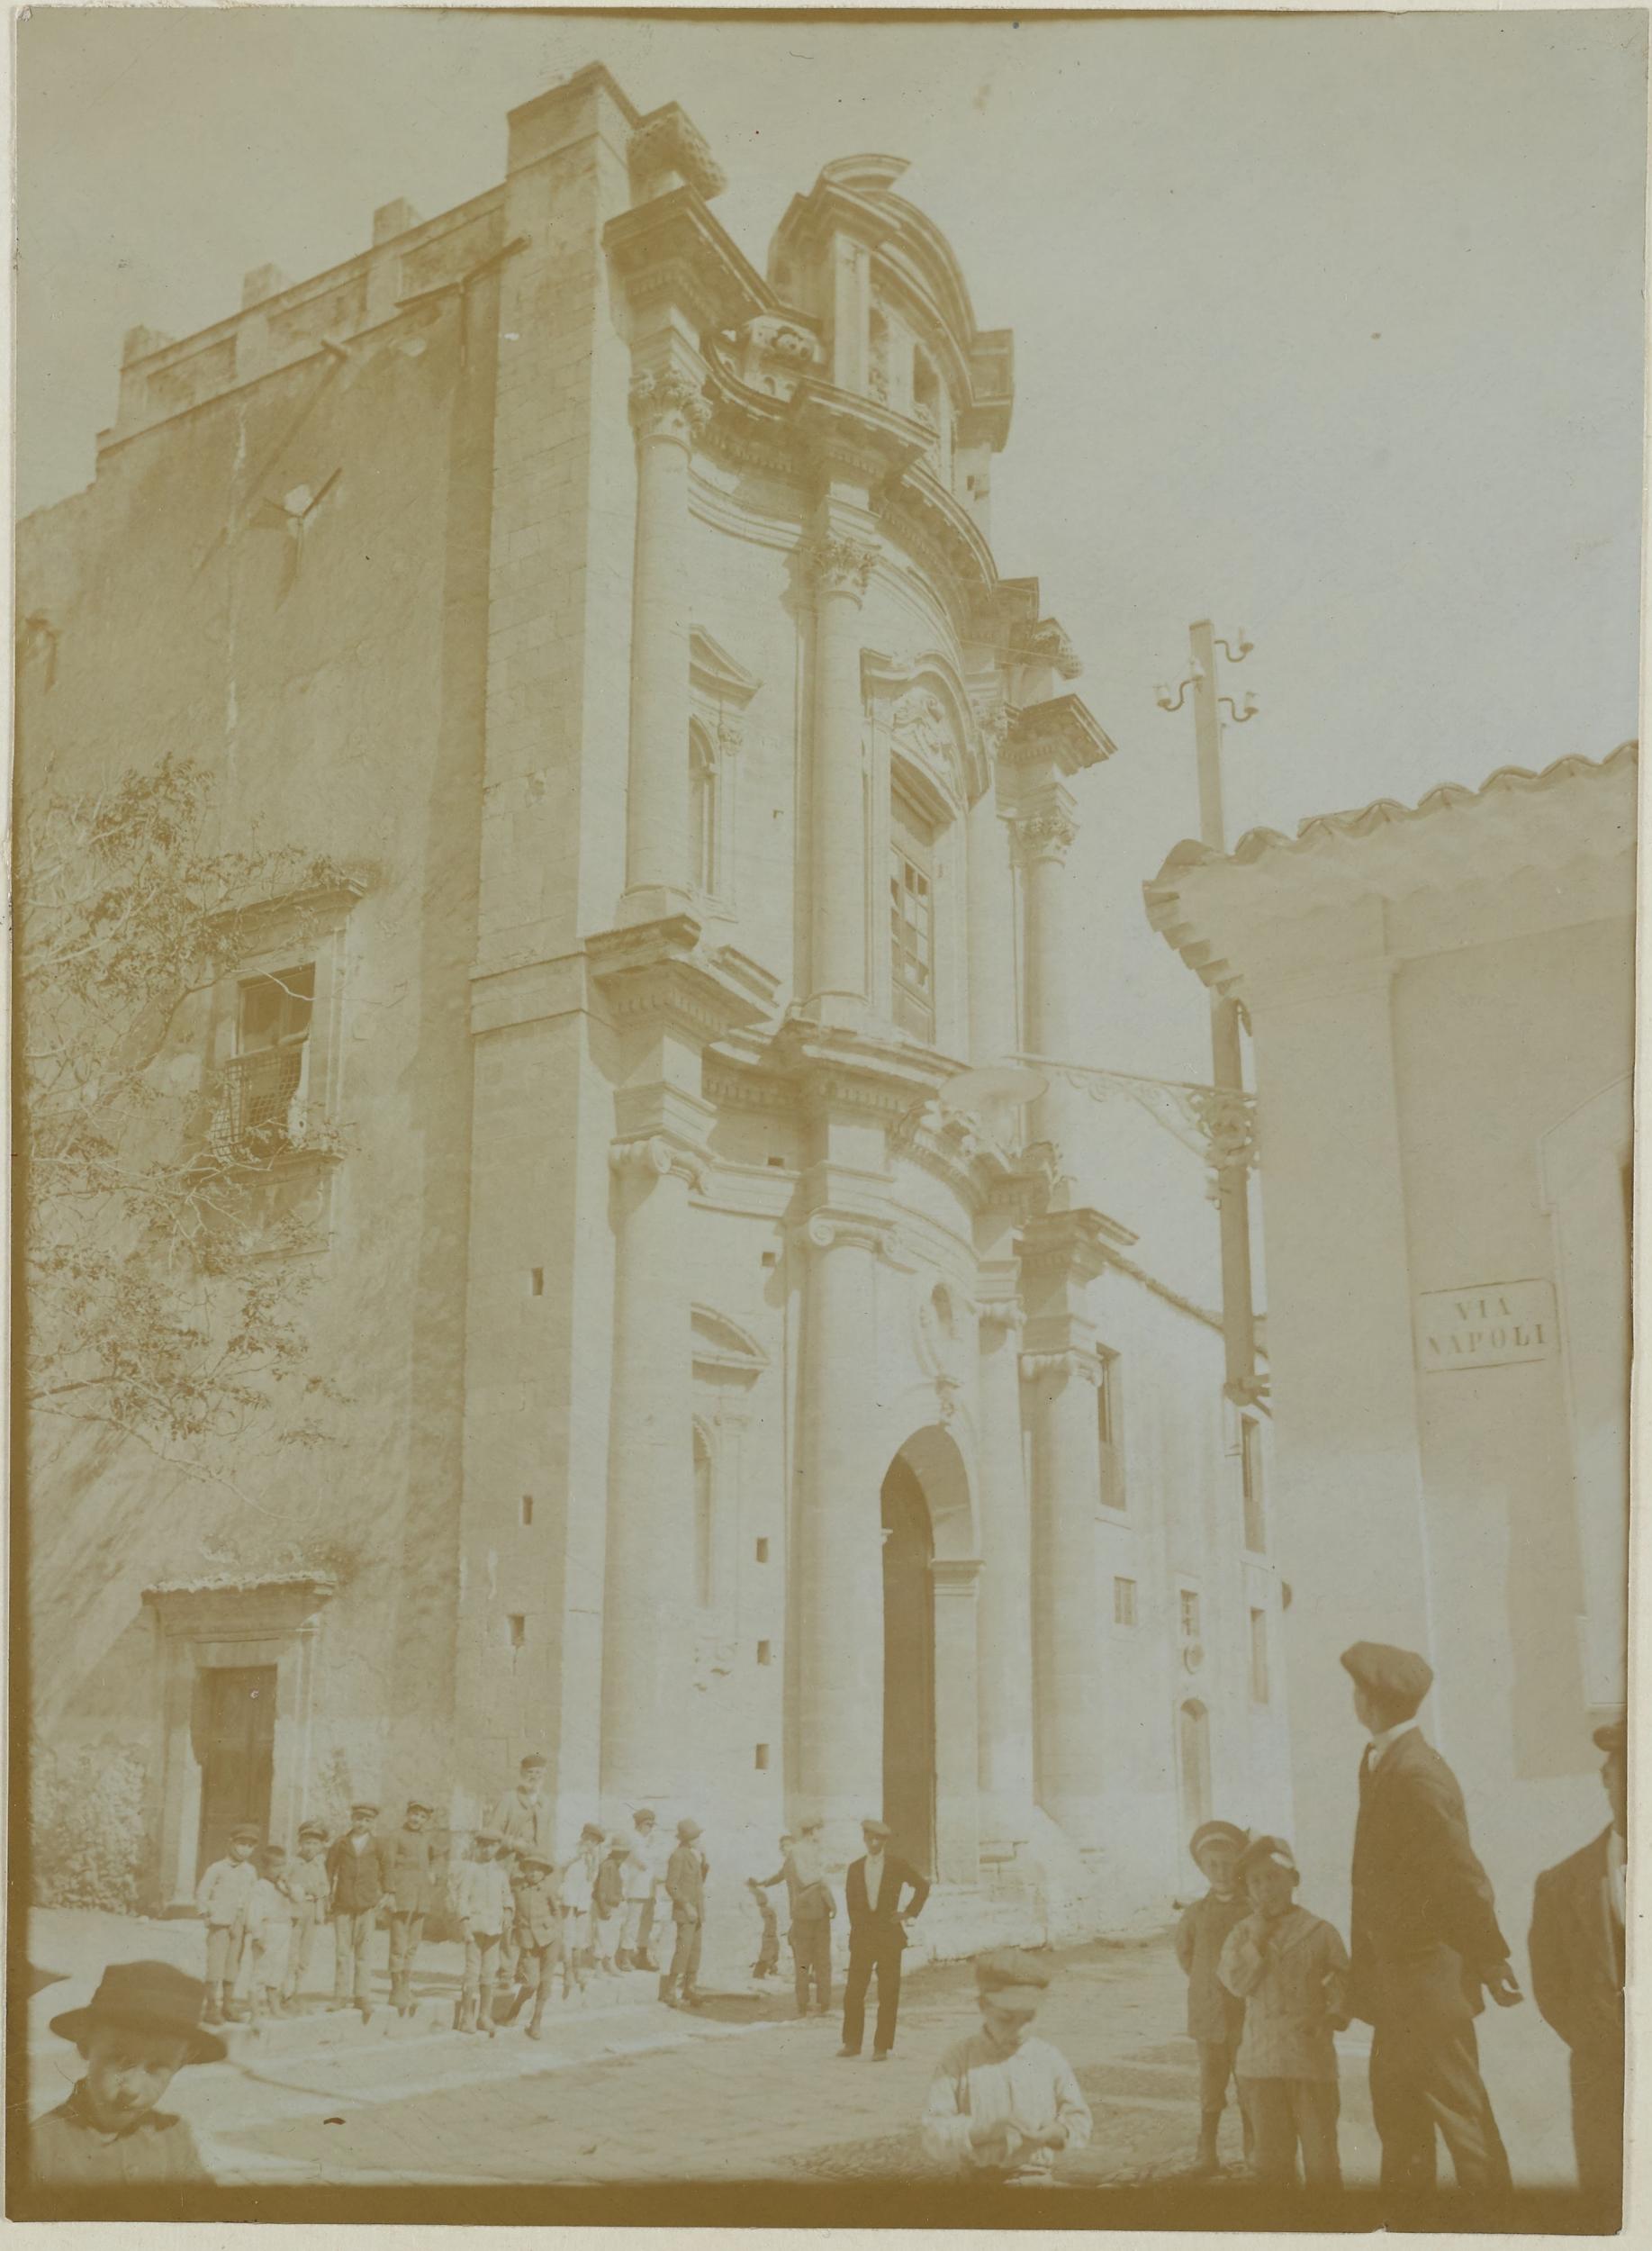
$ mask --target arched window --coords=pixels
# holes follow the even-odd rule
[[[699,1606],[709,1609],[713,1600],[713,1464],[709,1442],[702,1430],[696,1424],[693,1433],[696,1590]]]
[[[696,722],[690,729],[690,809],[692,881],[699,890],[709,896],[716,892],[718,872],[717,864],[717,794],[718,781],[715,749],[706,730]]]

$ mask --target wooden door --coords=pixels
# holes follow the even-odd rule
[[[196,1750],[202,1772],[202,1808],[197,1874],[227,1852],[230,1829],[244,1822],[257,1824],[262,1836],[266,1834],[272,1797],[277,1668],[214,1668],[203,1671],[197,1686]]]

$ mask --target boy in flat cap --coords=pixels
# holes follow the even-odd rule
[[[1617,2200],[1622,2193],[1625,2081],[1627,1723],[1620,1719],[1593,1731],[1593,1742],[1603,1755],[1602,1775],[1611,1815],[1607,1829],[1575,1854],[1538,1876],[1529,1943],[1534,1999],[1542,2016],[1570,2049],[1571,2118],[1579,2184],[1586,2192]]]
[[[794,1958],[795,2002],[799,2016],[809,2013],[811,1982],[818,2014],[829,2014],[832,2004],[832,1924],[835,1915],[835,1901],[826,1876],[820,1844],[823,1822],[817,1814],[801,1820],[796,1840],[781,1840],[782,1863],[775,1876],[758,1880],[764,1889],[784,1880],[790,1902],[790,1939]]]
[[[334,2010],[355,2006],[367,2022],[372,2013],[368,1950],[378,1912],[391,1902],[390,1874],[384,1844],[372,1830],[380,1810],[375,1804],[364,1800],[352,1804],[349,1828],[332,1846],[327,1856],[335,1939]]]
[[[1198,2148],[1191,2171],[1196,2177],[1206,2177],[1219,2171],[1218,2136],[1244,2022],[1244,2002],[1223,1986],[1217,1973],[1222,1950],[1230,1932],[1250,1912],[1249,1901],[1234,1873],[1238,1858],[1249,1841],[1247,1832],[1226,1821],[1209,1821],[1196,1828],[1189,1845],[1190,1856],[1209,1882],[1209,1891],[1185,1909],[1174,1936],[1178,1961],[1188,1980],[1187,2031],[1198,2047],[1201,2119]],[[1241,2096],[1239,2103],[1245,2159],[1249,2162],[1254,2147],[1251,2125]]]
[[[211,2183],[186,2121],[156,2108],[179,2067],[223,2059],[224,2042],[201,2028],[208,1987],[167,1963],[140,1961],[108,1965],[90,2004],[53,2018],[50,2030],[75,2045],[86,2067],[67,2101],[28,2129],[27,2156],[31,2177],[41,2183],[75,2191]]]
[[[560,1887],[564,1924],[564,1993],[566,1998],[572,1982],[582,1993],[586,1987],[589,1970],[594,1966],[593,1942],[593,1904],[595,1880],[600,1865],[604,1833],[598,1824],[589,1822],[582,1826],[578,1847],[561,1871]]]
[[[769,1882],[782,1880],[786,1863],[795,1841],[790,1833],[783,1833],[780,1840],[782,1866],[774,1879],[747,1878],[747,1885],[760,1914],[761,1934],[757,1957],[752,1966],[753,1978],[763,1979],[774,1975],[780,1964],[780,1937],[777,1915],[766,1894]]]
[[[1030,2031],[1052,1975],[1037,1958],[1011,1948],[981,1957],[975,1966],[981,2028],[945,2051],[932,2081],[921,2131],[926,2152],[992,2181],[1013,2185],[1048,2185],[1057,2153],[1086,2145],[1093,2120],[1070,2066],[1059,2050]]]
[[[503,1937],[511,1926],[513,1903],[510,1873],[498,1856],[502,1840],[497,1831],[485,1826],[475,1832],[472,1857],[460,1864],[455,1882],[456,1907],[465,1948],[457,2031],[494,2033],[493,2000]]]
[[[389,1975],[391,2004],[402,2017],[411,2016],[415,2006],[411,1981],[426,1917],[435,1903],[435,1875],[431,1840],[426,1832],[432,1808],[416,1797],[408,1802],[403,1826],[384,1842],[390,1908]]]
[[[708,1864],[699,1847],[701,1827],[687,1817],[677,1823],[677,1844],[667,1865],[666,1882],[675,1934],[673,1958],[660,1983],[659,1998],[671,2006],[699,2007],[702,1998],[697,1984],[703,1940],[704,1890]]]
[[[619,1966],[657,1972],[657,1965],[650,1950],[656,1895],[664,1877],[662,1845],[656,1836],[656,1817],[652,1808],[643,1807],[635,1810],[630,1849],[625,1866],[625,1922],[618,1960]]]
[[[1218,1972],[1224,1988],[1247,2004],[1237,2064],[1243,2107],[1256,2136],[1255,2171],[1269,2183],[1295,2183],[1299,2146],[1305,2179],[1313,2186],[1341,2185],[1337,2135],[1341,2095],[1333,2032],[1345,2027],[1348,1956],[1335,1928],[1294,1903],[1299,1875],[1291,1849],[1283,1839],[1263,1835],[1250,1844],[1238,1858],[1235,1874],[1247,1891],[1250,1912],[1230,1933],[1223,1948]]]
[[[1437,2176],[1436,2132],[1447,2141],[1458,2188],[1501,2194],[1511,2186],[1508,2160],[1480,2075],[1474,2026],[1485,1989],[1504,2008],[1522,1999],[1495,1916],[1493,1888],[1472,1849],[1462,1794],[1452,1771],[1417,1729],[1416,1713],[1432,1682],[1432,1669],[1420,1655],[1387,1645],[1361,1641],[1340,1659],[1352,1679],[1355,1713],[1371,1739],[1361,1762],[1352,1872],[1350,2010],[1374,2027],[1369,2071],[1373,2113],[1382,2145],[1382,2186],[1413,2193],[1431,2192]]]
[[[261,1835],[257,1825],[240,1824],[231,1830],[227,1855],[209,1866],[201,1879],[196,1896],[197,1909],[206,1925],[206,2002],[203,2020],[207,2024],[224,2022],[226,1989],[233,1992],[245,1942],[248,1912],[258,1876],[254,1856]]]
[[[330,1882],[324,1858],[328,1840],[325,1823],[314,1819],[304,1822],[298,1831],[298,1858],[289,1869],[286,1888],[293,1908],[293,1940],[284,1998],[294,2013],[311,1964],[317,1932],[330,1911]]]
[[[892,1831],[883,1822],[872,1818],[861,1824],[866,1854],[849,1867],[844,1882],[849,1927],[849,1957],[840,2057],[859,2057],[863,2035],[865,2001],[874,1970],[878,1979],[879,1996],[872,2061],[886,2061],[893,2046],[898,2010],[902,1955],[907,1941],[907,1925],[921,1911],[931,1890],[927,1880],[905,1860],[885,1850]],[[909,1890],[914,1896],[903,1904],[902,1894]]]
[[[513,1868],[516,1848],[524,1843],[549,1846],[552,1842],[554,1811],[545,1794],[546,1761],[543,1754],[529,1752],[519,1760],[518,1781],[512,1789],[506,1791],[486,1816],[486,1825],[497,1831],[510,1850],[501,1855]],[[514,1941],[508,1934],[502,1944],[500,1973],[502,1986],[509,1987],[515,1971]]]
[[[592,1909],[593,1939],[599,1970],[605,1975],[615,1976],[621,1973],[615,1956],[625,1928],[625,1864],[629,1853],[628,1840],[618,1832],[607,1836],[604,1854],[594,1879]]]

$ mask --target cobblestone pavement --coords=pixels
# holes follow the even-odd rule
[[[916,2129],[935,2057],[977,2020],[968,1965],[921,1968],[905,1982],[898,2048],[886,2066],[837,2058],[838,2018],[791,2019],[789,1984],[715,1995],[699,2013],[670,2011],[653,2000],[653,1979],[630,1980],[618,2005],[553,2007],[542,2045],[528,2042],[519,2024],[489,2041],[457,2035],[432,2019],[410,2027],[381,2015],[372,2037],[328,2047],[279,2039],[176,2082],[174,2098],[195,2125],[221,2181],[302,2188],[338,2185],[789,2182],[844,2187],[897,2174],[918,2183],[937,2179]],[[1185,1990],[1166,1939],[1130,1943],[1097,1942],[1064,1951],[1039,2027],[1071,2060],[1097,2121],[1091,2147],[1060,2161],[1063,2177],[1094,2186],[1165,2185],[1183,2176],[1197,2130],[1195,2052],[1180,2035]],[[1563,2062],[1530,2007],[1486,2026],[1486,2072],[1522,2185],[1544,2186],[1569,2180]],[[1344,2042],[1341,2146],[1350,2186],[1375,2182],[1377,2160],[1359,2029]],[[62,2097],[75,2062],[34,2020],[78,1996],[68,1984],[41,1996],[31,2010],[34,2111]],[[1239,2124],[1230,2110],[1222,2148],[1238,2184]],[[428,1992],[454,1982],[438,1968]]]

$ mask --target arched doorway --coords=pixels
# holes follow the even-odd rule
[[[1202,1702],[1192,1698],[1181,1705],[1178,1717],[1179,1760],[1184,1832],[1188,1834],[1211,1818],[1211,1785],[1208,1713]]]
[[[881,1487],[884,1683],[883,1705],[883,1817],[894,1831],[894,1849],[928,1876],[934,1872],[935,1814],[935,1744],[934,1537],[929,1511],[919,1478],[902,1456],[896,1456]]]

